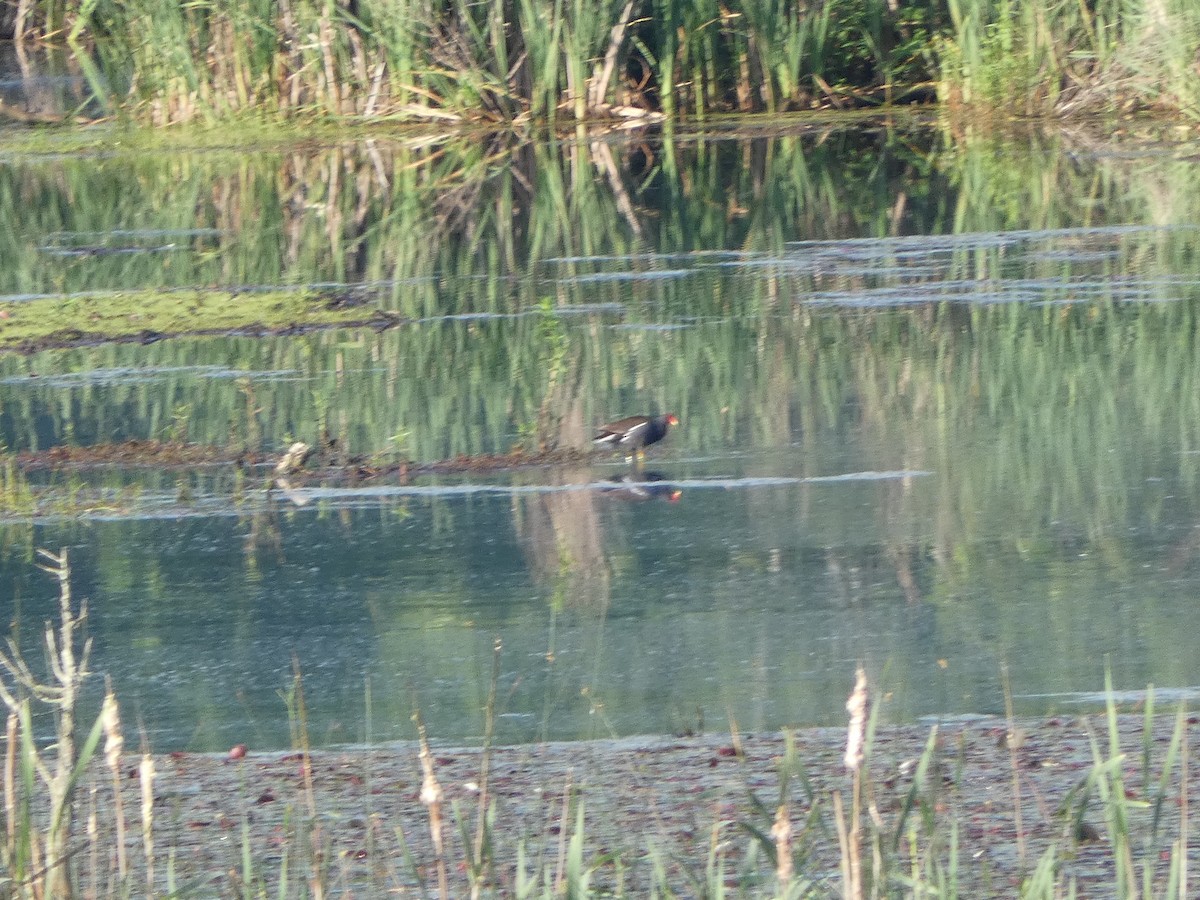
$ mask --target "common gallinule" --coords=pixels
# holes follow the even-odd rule
[[[646,447],[660,441],[666,434],[670,426],[678,425],[679,420],[673,413],[654,416],[630,416],[601,426],[593,439],[595,444],[623,448],[635,455],[640,455]]]

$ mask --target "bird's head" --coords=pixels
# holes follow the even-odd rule
[[[679,422],[678,418],[675,414],[671,413],[665,417],[666,423],[672,426],[678,426]]]

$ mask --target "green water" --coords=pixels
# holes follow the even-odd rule
[[[0,525],[0,606],[30,648],[54,603],[53,585],[30,564],[33,546],[70,547],[78,591],[90,598],[96,671],[111,674],[129,721],[141,720],[156,749],[286,746],[292,666],[302,670],[312,740],[322,744],[410,736],[414,702],[439,740],[477,739],[499,638],[498,733],[506,741],[721,728],[838,723],[859,660],[891,695],[884,714],[897,720],[1002,710],[1001,666],[1024,713],[1071,710],[1102,686],[1107,664],[1119,690],[1200,685],[1189,628],[1200,587],[1199,179],[1178,148],[1090,150],[1053,138],[952,140],[932,129],[873,126],[792,137],[420,148],[387,141],[285,151],[11,156],[0,172],[0,295],[208,285],[366,284],[370,303],[401,315],[400,327],[277,337],[218,335],[0,357],[0,438],[11,451],[155,436],[274,451],[329,433],[346,454],[427,461],[542,442],[584,447],[596,422],[637,411],[675,411],[683,421],[645,463],[662,490],[645,497],[618,480],[629,470],[619,458],[573,468],[309,487],[302,507],[261,490],[266,475],[218,469],[166,473],[133,469],[31,475],[48,497],[110,496],[112,504],[81,516],[60,500],[57,515]]]

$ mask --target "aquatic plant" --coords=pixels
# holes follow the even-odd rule
[[[1094,3],[1058,4],[1032,0],[947,0],[953,26],[949,35],[938,44],[939,95],[948,104],[1008,115],[1060,114],[1081,111],[1129,112],[1148,109],[1173,110],[1194,118],[1200,117],[1200,87],[1195,76],[1195,48],[1200,40],[1200,8],[1186,0],[1102,0]]]
[[[1095,3],[1053,3],[1046,0],[930,0],[918,3],[789,3],[778,0],[603,0],[490,0],[484,3],[363,0],[351,7],[305,0],[283,4],[213,0],[182,5],[161,0],[62,4],[54,0],[34,0],[18,15],[17,40],[65,41],[77,69],[108,108],[138,120],[159,123],[255,116],[353,117],[419,120],[445,127],[478,120],[510,128],[569,119],[691,117],[701,121],[720,111],[755,112],[888,104],[938,95],[952,106],[1024,114],[1154,107],[1200,116],[1193,55],[1200,29],[1200,11],[1187,0],[1101,0]]]
[[[659,115],[806,108],[812,103],[875,103],[902,93],[901,79],[924,81],[925,62],[907,46],[926,30],[924,6],[914,15],[884,2],[843,9],[832,3],[796,4],[759,0],[724,5],[708,0],[607,0],[600,2],[529,0],[430,3],[365,0],[350,8],[305,0],[284,5],[213,0],[183,5],[157,0],[126,4],[86,3],[65,8],[52,0],[35,0],[20,19],[18,38],[65,39],[108,107],[151,122],[217,121],[232,115],[320,115],[400,118],[445,124],[476,120],[506,125],[613,117],[644,119]]]

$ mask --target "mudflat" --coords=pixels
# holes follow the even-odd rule
[[[436,788],[424,776],[416,743],[302,752],[233,751],[229,756],[177,753],[155,757],[153,820],[155,879],[163,886],[169,855],[175,884],[213,896],[236,892],[247,876],[277,892],[280,879],[320,880],[330,895],[405,895],[438,894],[438,866],[430,822],[439,817],[450,896],[467,896],[473,871],[484,879],[483,895],[514,896],[522,871],[539,885],[566,878],[572,836],[581,833],[583,864],[593,888],[640,897],[665,883],[682,895],[694,895],[718,863],[727,886],[748,886],[750,896],[769,895],[776,875],[767,850],[782,805],[797,874],[821,894],[842,894],[834,793],[849,814],[853,780],[844,767],[844,729],[798,729],[790,732],[630,738],[481,748],[431,748]],[[1111,753],[1109,723],[1103,714],[1018,721],[985,718],[923,726],[879,726],[869,753],[862,806],[863,867],[873,867],[872,835],[879,835],[888,877],[909,878],[935,855],[949,867],[951,833],[957,831],[957,886],[971,896],[1013,897],[1052,845],[1062,885],[1075,878],[1079,896],[1108,896],[1117,889],[1114,838],[1102,794],[1107,788],[1120,804],[1139,883],[1146,868],[1160,889],[1169,874],[1172,847],[1186,823],[1187,797],[1197,792],[1186,749],[1196,741],[1197,718],[1117,716],[1118,757]],[[125,811],[131,866],[144,867],[136,761],[127,757]],[[79,864],[100,866],[99,883],[111,874],[112,859],[83,849]],[[102,807],[101,833],[113,820],[100,778],[91,797]],[[480,839],[480,801],[492,810],[484,841]],[[1195,870],[1199,849],[1190,842],[1188,868]],[[1098,758],[1108,775],[1096,780]]]

